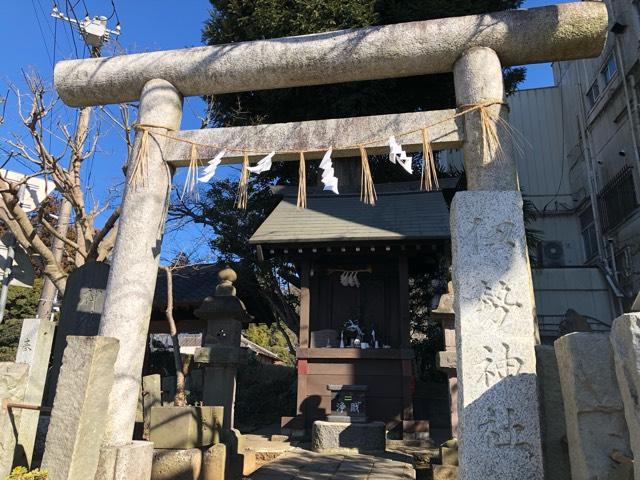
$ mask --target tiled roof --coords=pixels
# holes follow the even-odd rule
[[[442,192],[397,191],[387,193],[379,192],[376,205],[372,207],[361,202],[358,194],[332,195],[308,195],[306,209],[297,209],[295,198],[285,197],[257,230],[249,241],[253,244],[289,244],[352,241],[397,241],[431,239],[442,239],[450,237],[449,222],[449,211]]]
[[[207,296],[212,296],[215,292],[216,287],[219,281],[217,276],[220,269],[217,265],[209,264],[203,264],[176,268],[172,273],[174,306],[177,307],[185,306],[186,307],[199,306]],[[160,269],[157,279],[153,304],[154,308],[158,310],[165,310],[167,302],[167,293],[166,272]]]

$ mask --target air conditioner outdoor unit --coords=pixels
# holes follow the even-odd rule
[[[538,244],[538,262],[541,267],[562,267],[566,265],[565,260],[564,244],[560,241],[543,241]]]

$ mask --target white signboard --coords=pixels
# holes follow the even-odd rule
[[[26,287],[31,288],[34,282],[35,274],[32,264],[26,251],[16,242],[14,250],[14,257],[11,278],[9,285],[14,286]],[[6,264],[8,248],[8,244],[11,240],[11,233],[5,233],[0,239],[0,283],[4,275],[4,269]]]
[[[27,212],[34,211],[46,197],[55,191],[55,185],[53,181],[42,178],[32,178],[27,181],[25,192],[21,201],[21,207]],[[16,183],[22,181],[26,175],[4,169],[0,169],[0,174],[2,178],[11,183]]]

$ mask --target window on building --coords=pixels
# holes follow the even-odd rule
[[[583,246],[585,254],[585,258],[588,260],[595,256],[598,250],[597,245],[597,239],[593,212],[590,204],[579,216]]]
[[[600,215],[602,219],[602,228],[606,231],[613,228],[625,220],[627,216],[637,208],[637,204],[634,183],[632,169],[630,166],[624,166],[612,180],[608,182],[598,195],[599,209]]]
[[[617,71],[617,65],[614,54],[612,52],[608,58],[604,67],[601,71],[602,76],[605,85],[608,85]]]
[[[588,100],[588,104],[589,108],[592,108],[595,104],[600,94],[600,91],[599,86],[597,81],[595,81],[592,85],[590,89],[587,91],[586,96]]]

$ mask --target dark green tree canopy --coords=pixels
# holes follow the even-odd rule
[[[203,31],[203,41],[209,45],[307,34],[328,31],[489,12],[520,7],[522,0],[210,0],[212,6],[211,15]],[[452,107],[455,103],[452,76],[446,74],[350,83],[220,95],[210,99],[210,120],[213,125],[222,126],[285,122],[426,110]],[[524,78],[524,69],[508,69],[505,76],[508,91],[513,90]]]

